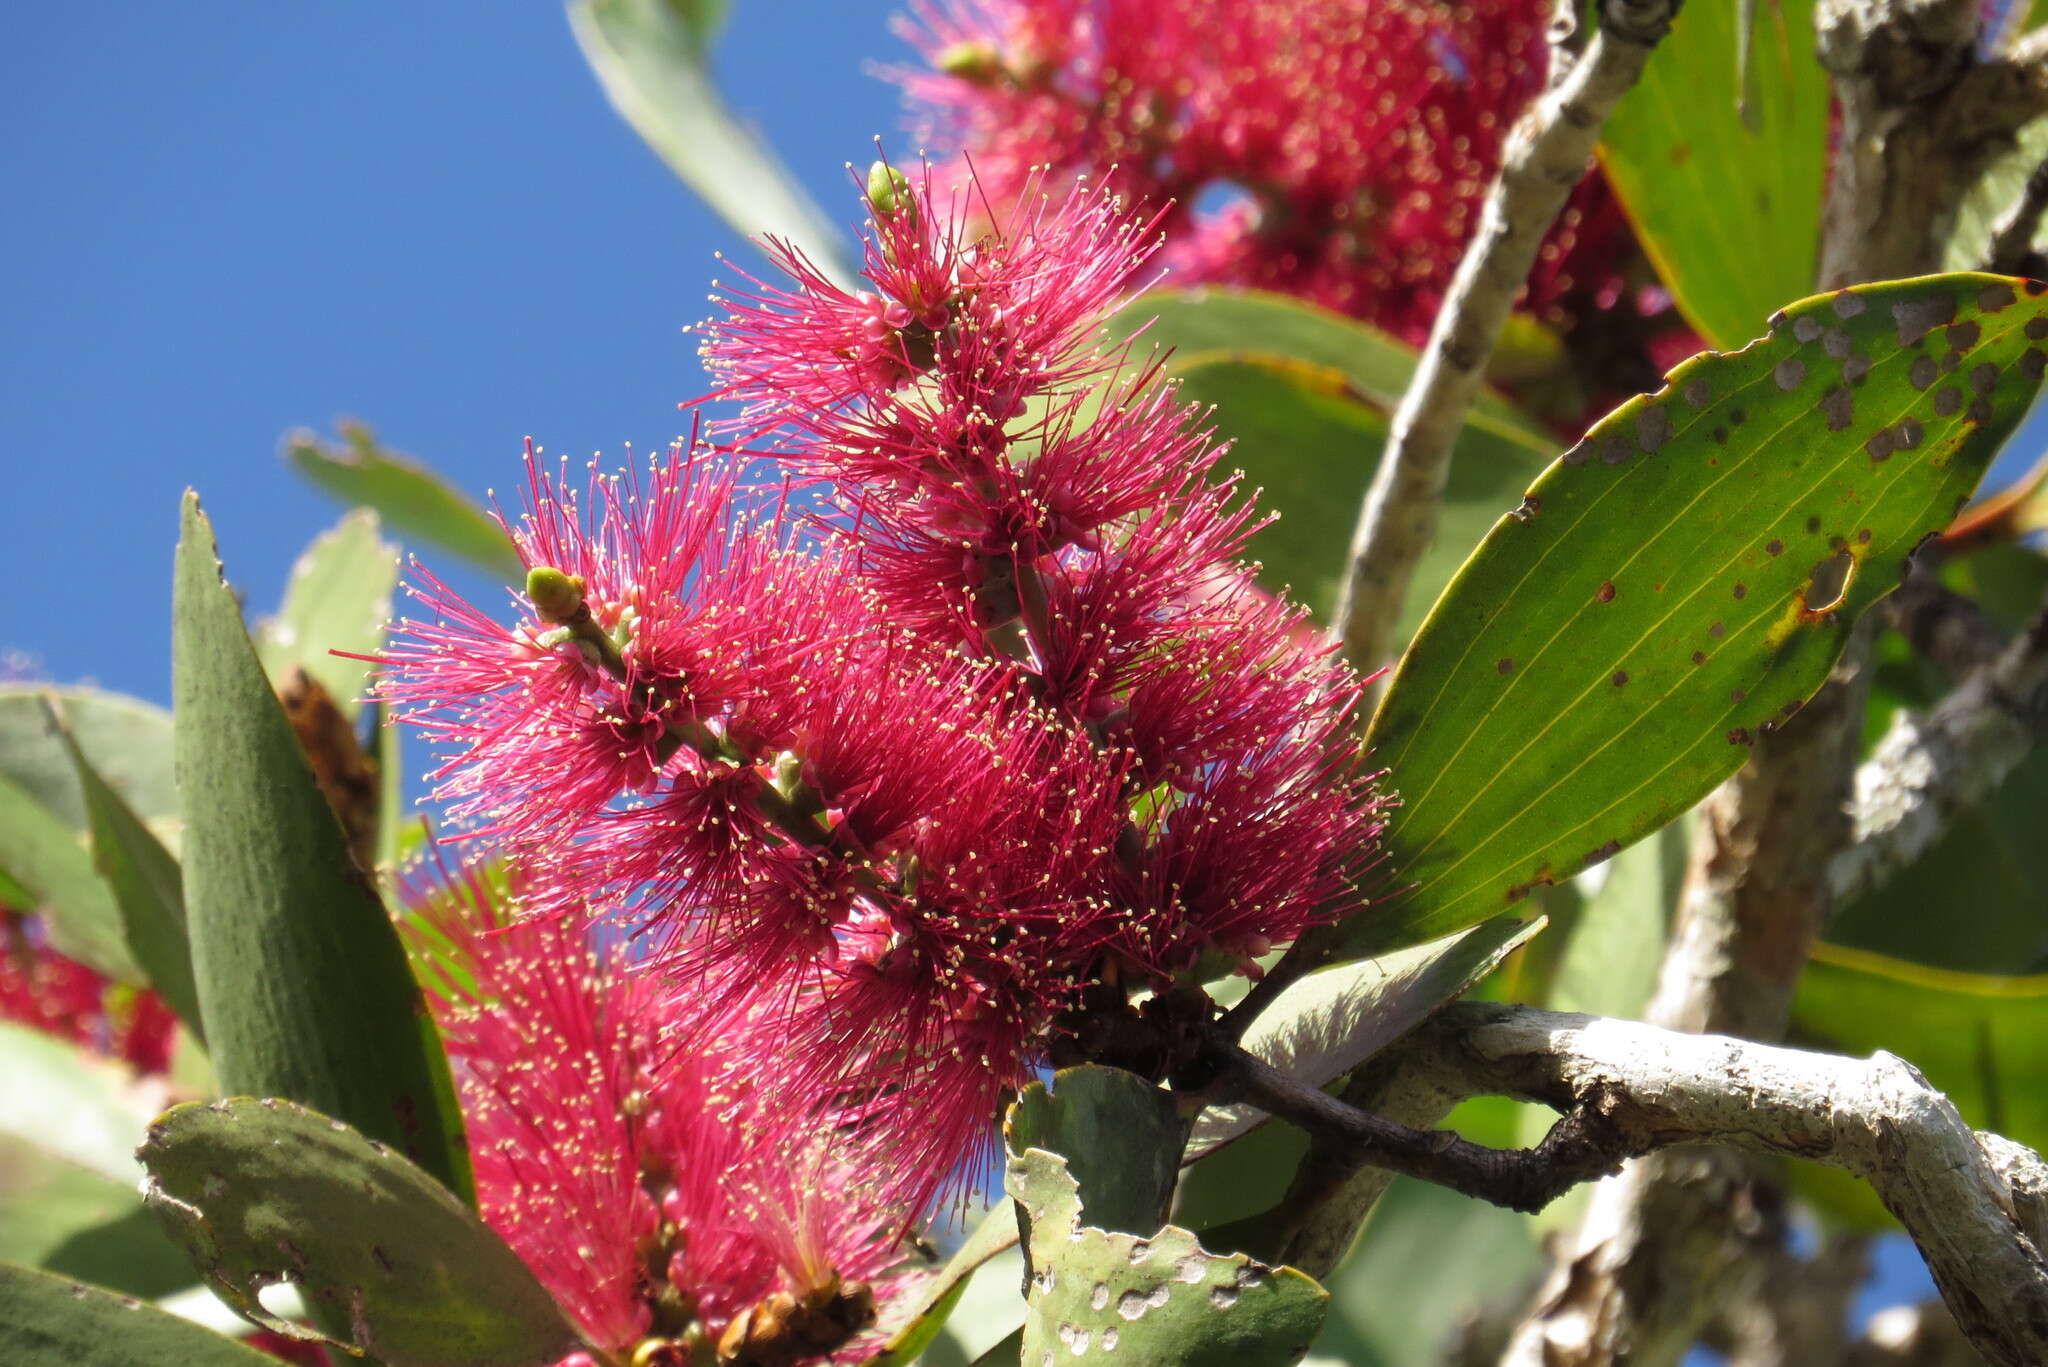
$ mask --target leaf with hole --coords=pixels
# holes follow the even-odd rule
[[[1296,1269],[1267,1267],[1240,1254],[1218,1256],[1205,1251],[1192,1233],[1169,1224],[1146,1237],[1104,1230],[1086,1223],[1076,1183],[1063,1156],[1036,1148],[1010,1152],[1006,1185],[1027,1220],[1027,1315],[1021,1338],[1022,1362],[1035,1363],[1096,1353],[1112,1360],[1181,1364],[1185,1367],[1282,1367],[1302,1359],[1325,1317],[1329,1297],[1319,1285]]]
[[[1085,1065],[1057,1071],[1050,1081],[1028,1085],[1010,1107],[1003,1124],[1006,1143],[1013,1153],[1036,1147],[1063,1155],[1094,1225],[1125,1233],[1145,1233],[1162,1224],[1175,1182],[1185,1131],[1171,1094],[1126,1071],[1099,1065]]]
[[[175,1107],[154,1122],[138,1155],[149,1173],[144,1197],[175,1240],[184,1246],[217,1294],[262,1326],[294,1338],[320,1337],[267,1311],[258,1296],[268,1286],[288,1281],[298,1288],[317,1319],[347,1327],[352,1347],[392,1367],[541,1367],[580,1345],[560,1309],[519,1257],[442,1184],[386,1147],[333,1119],[287,1101],[240,1099]]]
[[[472,1190],[461,1121],[439,1039],[382,901],[352,854],[255,654],[234,596],[223,581],[211,526],[190,493],[184,500],[174,599],[174,691],[178,762],[187,817],[182,866],[194,979],[220,1084],[230,1092],[288,1097],[316,1105],[402,1150],[465,1197]]]
[[[398,548],[382,539],[376,512],[360,507],[346,514],[337,526],[315,538],[295,563],[280,611],[256,632],[263,664],[274,684],[282,686],[293,668],[303,669],[320,683],[347,717],[358,715],[372,668],[366,661],[334,655],[334,651],[370,656],[383,647],[398,575]]]
[[[64,1278],[0,1263],[0,1358],[12,1367],[133,1367],[139,1363],[176,1364],[180,1367],[276,1367],[276,1358],[127,1296],[120,1296]]]
[[[1756,5],[1756,26],[1745,54],[1734,2],[1688,5],[1675,16],[1669,39],[1653,52],[1638,84],[1625,96],[1606,124],[1600,149],[1601,165],[1646,252],[1686,318],[1713,346],[1740,346],[1779,303],[1812,287],[1817,263],[1821,205],[1829,144],[1830,83],[1815,54],[1814,0],[1773,0]]]
[[[1431,937],[1489,918],[1666,824],[1743,764],[1752,743],[1789,720],[1826,678],[1853,621],[1894,586],[1913,547],[1946,526],[2036,395],[2047,363],[2048,310],[2035,283],[1981,276],[1944,276],[1856,287],[1788,306],[1766,338],[1733,355],[1700,355],[1673,370],[1663,391],[1622,404],[1532,485],[1523,506],[1495,526],[1450,584],[1401,662],[1366,739],[1403,798],[1386,837],[1387,866],[1405,888],[1329,937],[1335,953],[1355,955]]]
[[[490,515],[420,461],[382,447],[368,427],[349,422],[340,428],[345,446],[337,448],[307,431],[294,432],[286,441],[286,461],[313,485],[342,502],[374,509],[388,527],[401,536],[437,547],[464,559],[487,574],[506,583],[523,583],[524,570],[506,533]]]

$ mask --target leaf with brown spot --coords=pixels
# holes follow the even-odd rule
[[[1335,932],[1336,950],[1350,956],[1433,937],[1507,911],[1516,890],[1576,873],[1591,850],[1638,840],[1688,807],[1743,763],[1749,746],[1824,682],[1852,620],[1897,584],[1903,560],[1924,537],[1942,530],[2040,388],[2017,363],[2030,344],[2024,329],[2048,307],[2030,296],[1985,313],[1978,301],[2008,281],[1969,274],[1872,285],[1791,305],[1771,335],[1736,354],[1698,356],[1673,370],[1665,391],[1626,402],[1531,486],[1546,511],[1531,523],[1502,517],[1450,584],[1401,662],[1367,738],[1402,799],[1387,836],[1387,867],[1400,892]],[[1946,415],[1910,379],[1922,354],[1954,355],[1962,372],[1983,376],[1982,411]],[[1612,465],[1583,456],[1640,432],[1643,410],[1666,411],[1673,429],[1658,451]],[[1821,397],[1862,363],[1851,425],[1833,432]],[[1816,568],[1840,552],[1853,561],[1840,593],[1806,601]],[[1849,334],[1848,356],[1827,355],[1827,328]],[[1698,408],[1680,397],[1703,381],[1713,397]],[[1797,340],[1807,317],[1825,325],[1810,343]]]

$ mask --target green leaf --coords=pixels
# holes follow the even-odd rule
[[[305,1339],[311,1332],[268,1313],[257,1297],[264,1286],[285,1280],[296,1285],[316,1315],[349,1327],[352,1346],[393,1367],[514,1367],[551,1362],[579,1344],[557,1305],[516,1254],[435,1178],[345,1124],[287,1101],[240,1099],[174,1107],[154,1123],[138,1155],[150,1174],[144,1196],[174,1239],[186,1248],[215,1292],[250,1319],[282,1334]]]
[[[1541,919],[1529,921],[1503,916],[1432,942],[1312,973],[1283,991],[1253,1022],[1241,1042],[1250,1053],[1290,1074],[1321,1087],[1346,1075],[1470,988],[1544,927]],[[1264,1114],[1246,1103],[1207,1108],[1198,1119],[1187,1150],[1191,1159],[1230,1142],[1266,1120]]]
[[[2031,283],[1976,276],[1948,276],[1859,287],[1790,305],[1767,338],[1734,355],[1701,355],[1674,369],[1664,391],[1624,403],[1533,485],[1524,506],[1498,523],[1445,591],[1401,663],[1366,738],[1402,795],[1386,841],[1388,863],[1407,890],[1340,928],[1332,944],[1352,955],[1445,933],[1490,917],[1668,823],[1741,765],[1749,745],[1788,718],[1824,681],[1854,619],[1898,582],[1903,561],[1922,537],[1946,525],[2040,388],[2048,314]],[[1829,568],[1851,571],[1832,597],[1820,580]]]
[[[1605,880],[1569,921],[1554,930],[1564,941],[1551,975],[1543,1004],[1553,1010],[1638,1019],[1653,993],[1664,952],[1668,927],[1683,884],[1692,822],[1682,818],[1613,858]]]
[[[89,825],[86,804],[69,752],[50,726],[43,698],[58,702],[68,727],[98,772],[136,813],[160,832],[176,822],[178,805],[173,764],[172,722],[169,712],[138,699],[84,687],[0,683],[0,775],[12,780],[69,827],[83,833]]]
[[[275,1367],[277,1359],[144,1303],[41,1272],[0,1263],[0,1357],[12,1367],[133,1367],[137,1364],[177,1364],[181,1367]]]
[[[79,834],[14,781],[0,776],[0,866],[28,895],[28,908],[44,915],[53,947],[116,981],[133,984],[142,981],[142,973],[126,943],[120,912],[108,887],[98,876]]]
[[[1272,589],[1292,588],[1292,596],[1326,621],[1338,596],[1357,507],[1381,455],[1389,424],[1383,410],[1363,400],[1345,373],[1313,363],[1258,353],[1200,352],[1175,356],[1167,371],[1178,378],[1183,400],[1213,409],[1212,424],[1232,445],[1223,465],[1243,469],[1249,484],[1260,489],[1259,508],[1278,513],[1280,519],[1251,538],[1248,554],[1262,564],[1261,581]],[[1519,436],[1473,425],[1462,433],[1451,462],[1438,538],[1418,566],[1398,631],[1402,640],[1411,634],[1471,547],[1541,471],[1555,447],[1534,448]]]
[[[616,110],[697,194],[736,230],[751,238],[769,233],[788,242],[817,265],[844,280],[851,276],[841,254],[839,234],[762,139],[727,107],[711,75],[704,46],[707,27],[702,6],[669,0],[570,0],[569,16],[577,41]]]
[[[162,844],[94,768],[52,704],[49,717],[71,756],[88,809],[93,864],[110,890],[119,913],[124,941],[149,983],[203,1044],[204,1034],[192,972],[179,865]]]
[[[466,1198],[472,1189],[460,1118],[438,1037],[384,906],[348,846],[244,631],[237,602],[223,581],[212,530],[192,493],[184,499],[174,601],[174,689],[178,762],[188,816],[183,865],[194,974],[215,1067],[226,1091],[302,1099],[397,1147]]]
[[[1142,294],[1107,323],[1112,340],[1136,339],[1136,351],[1143,356],[1148,347],[1173,349],[1182,359],[1211,354],[1250,353],[1301,362],[1345,375],[1360,399],[1389,412],[1398,406],[1417,365],[1417,351],[1399,339],[1345,316],[1283,295],[1253,290],[1204,287],[1186,290],[1155,290]],[[1556,440],[1547,428],[1498,393],[1484,391],[1474,403],[1469,424],[1546,458],[1556,450]]]
[[[1141,1235],[1163,1223],[1177,1174],[1185,1131],[1170,1093],[1125,1070],[1097,1065],[1084,1065],[1055,1072],[1050,1084],[1034,1083],[1024,1089],[1010,1107],[1004,1122],[1005,1141],[1013,1153],[1036,1148],[1064,1155],[1094,1224],[1106,1229]]]
[[[300,431],[287,438],[286,459],[308,481],[343,503],[372,507],[397,534],[459,556],[492,577],[509,584],[523,582],[524,570],[506,532],[484,511],[435,472],[413,458],[383,448],[366,426],[350,423],[340,427],[346,449],[336,449],[310,432]]]
[[[1443,1188],[1398,1177],[1375,1206],[1354,1252],[1330,1278],[1332,1312],[1315,1349],[1353,1367],[1403,1367],[1447,1361],[1444,1349],[1453,1332],[1506,1301],[1518,1308],[1545,1262],[1534,1221]]]
[[[1794,1044],[1862,1057],[1883,1049],[1907,1059],[1952,1100],[1972,1128],[1991,1130],[2037,1150],[2048,1147],[2048,1091],[2040,1083],[2048,1074],[2048,975],[2013,977],[1944,971],[1833,944],[1822,944],[1803,973],[1793,1005],[1790,1038]],[[1867,1228],[1890,1228],[1894,1223],[1862,1182],[1833,1178],[1814,1164],[1798,1164],[1794,1169],[1801,1192],[1820,1201],[1836,1217]]]
[[[337,526],[316,538],[296,562],[278,615],[263,624],[258,634],[260,656],[273,683],[282,683],[295,666],[318,681],[347,717],[357,717],[372,667],[364,660],[335,656],[337,649],[357,655],[373,654],[383,647],[398,575],[397,548],[380,537],[377,513],[362,507],[348,512]]]
[[[70,1043],[22,1025],[0,1022],[0,1260],[46,1267],[139,1295],[157,1295],[191,1283],[191,1267],[142,1213],[138,1184],[142,1172],[132,1156],[154,1108],[145,1086],[136,1084],[122,1066],[93,1056]]]
[[[920,1284],[916,1300],[902,1313],[881,1354],[867,1360],[866,1367],[908,1367],[938,1338],[977,1273],[1000,1254],[1016,1246],[1020,1238],[1015,1208],[1006,1197],[992,1206],[943,1268]]]
[[[1022,1361],[1031,1364],[1097,1352],[1140,1363],[1173,1363],[1188,1367],[1274,1367],[1300,1361],[1322,1322],[1330,1298],[1314,1280],[1292,1268],[1271,1268],[1239,1254],[1216,1256],[1203,1249],[1193,1234],[1169,1224],[1146,1238],[1084,1225],[1079,1190],[1063,1156],[1036,1148],[1010,1152],[1007,1187],[1027,1219],[1028,1310],[1021,1341]]]
[[[1737,4],[1688,5],[1673,21],[1671,39],[1652,55],[1639,83],[1618,105],[1604,132],[1600,160],[1639,238],[1685,317],[1714,347],[1739,346],[1781,301],[1810,291],[1815,278],[1821,205],[1828,153],[1830,96],[1827,75],[1817,60],[1813,0],[1771,0],[1756,5],[1756,26],[1746,64],[1749,87],[1745,118]]]

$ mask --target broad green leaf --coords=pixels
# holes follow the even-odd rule
[[[1356,1249],[1330,1278],[1331,1315],[1314,1348],[1353,1367],[1404,1367],[1448,1361],[1443,1350],[1456,1330],[1506,1302],[1518,1308],[1545,1261],[1533,1220],[1419,1181],[1397,1177],[1370,1214]]]
[[[1686,319],[1715,347],[1739,346],[1783,299],[1800,297],[1813,287],[1829,137],[1830,83],[1815,54],[1814,0],[1757,0],[1745,100],[1737,5],[1725,1],[1686,6],[1673,21],[1670,42],[1661,45],[1606,125],[1600,150],[1602,165],[1639,238]]]
[[[143,976],[126,942],[119,910],[112,893],[95,871],[82,834],[54,814],[19,784],[0,776],[0,867],[27,895],[25,909],[43,914],[52,945],[61,952],[120,982],[139,983]]]
[[[178,758],[187,820],[183,865],[193,970],[213,1061],[226,1091],[287,1097],[320,1107],[401,1150],[466,1198],[471,1190],[467,1154],[444,1055],[393,925],[366,874],[356,863],[247,637],[236,600],[223,581],[212,530],[192,493],[184,499],[174,601],[174,691]]]
[[[353,1347],[392,1367],[524,1367],[552,1362],[578,1345],[559,1308],[518,1256],[435,1178],[342,1122],[285,1101],[241,1099],[174,1107],[153,1123],[138,1155],[149,1173],[145,1199],[220,1297],[258,1324],[295,1338],[322,1337],[267,1312],[257,1296],[265,1285],[292,1281],[316,1315],[349,1327]]]
[[[1415,349],[1390,335],[1339,314],[1284,295],[1254,290],[1203,287],[1186,290],[1155,290],[1142,294],[1108,322],[1109,335],[1115,340],[1136,338],[1135,351],[1144,356],[1148,347],[1169,348],[1181,356],[1248,353],[1283,358],[1342,373],[1356,389],[1356,397],[1389,412],[1398,406],[1418,363]],[[1548,458],[1558,443],[1548,430],[1501,395],[1487,391],[1475,401],[1468,424]]]
[[[768,234],[787,241],[817,265],[843,279],[851,276],[841,256],[840,235],[781,163],[769,146],[727,107],[709,69],[703,6],[667,0],[570,0],[569,19],[577,40],[615,109],[698,195],[736,230],[751,238]]]
[[[1233,443],[1222,465],[1243,469],[1249,484],[1262,490],[1258,507],[1279,514],[1279,520],[1251,538],[1248,554],[1262,565],[1261,579],[1270,589],[1291,588],[1293,597],[1327,620],[1339,590],[1358,504],[1379,460],[1389,427],[1383,410],[1363,400],[1344,372],[1313,363],[1250,352],[1178,353],[1169,366],[1186,401],[1213,409],[1212,425]],[[1401,640],[1410,635],[1468,551],[1502,513],[1515,506],[1555,449],[1533,447],[1521,437],[1474,425],[1463,432],[1451,463],[1438,538],[1418,567],[1398,631]]]
[[[1049,1083],[1034,1083],[1023,1090],[1007,1112],[1004,1125],[1005,1141],[1012,1152],[1041,1149],[1064,1156],[1094,1225],[1116,1231],[1141,1235],[1163,1224],[1175,1182],[1185,1130],[1171,1094],[1126,1071],[1094,1064],[1057,1071]]]
[[[1678,366],[1661,392],[1626,402],[1533,484],[1523,506],[1499,522],[1446,590],[1402,661],[1366,739],[1403,797],[1386,839],[1388,864],[1407,888],[1331,937],[1337,952],[1353,955],[1434,936],[1490,917],[1663,826],[1742,765],[1755,738],[1783,724],[1824,681],[1854,619],[1894,586],[1914,545],[1945,526],[2039,390],[2048,317],[2035,284],[1983,276],[1944,276],[1857,287],[1790,305],[1765,339],[1733,355],[1704,354]]]
[[[866,1367],[905,1367],[919,1358],[939,1337],[970,1286],[976,1274],[998,1255],[1016,1246],[1020,1238],[1014,1205],[1007,1197],[992,1206],[942,1269],[921,1283],[915,1301],[898,1316],[897,1323],[881,1354],[867,1360]]]
[[[259,652],[273,683],[282,683],[293,666],[304,670],[318,681],[347,716],[356,717],[367,687],[371,667],[363,660],[336,656],[337,650],[357,655],[375,654],[384,643],[398,577],[398,549],[380,537],[377,513],[360,507],[347,513],[336,527],[318,536],[295,563],[280,612],[258,630]]]
[[[49,1268],[137,1295],[157,1295],[192,1282],[190,1267],[142,1214],[138,1183],[142,1172],[133,1157],[161,1091],[156,1083],[135,1081],[121,1065],[96,1057],[70,1043],[22,1025],[0,1022],[0,1260]]]
[[[12,1367],[134,1367],[138,1364],[175,1364],[184,1367],[276,1367],[276,1359],[247,1346],[134,1299],[38,1271],[0,1263],[0,1358]]]
[[[2037,118],[2019,128],[2010,149],[1992,158],[1974,184],[1963,194],[1941,257],[1943,269],[1962,271],[1981,269],[1988,263],[1991,240],[1995,231],[2021,197],[2028,177],[2048,156],[2048,118]],[[2037,228],[2034,242],[2038,244],[2041,236]]]
[[[346,1124],[288,1102],[239,1099],[175,1106],[157,1119],[137,1156],[150,1174],[142,1195],[218,1295],[257,1324],[300,1339],[318,1335],[266,1311],[257,1294],[271,1282],[292,1281],[316,1316],[332,1311],[349,1330],[353,1348],[393,1367],[502,1367],[551,1362],[579,1345],[555,1302],[513,1250],[433,1177]]]
[[[1837,945],[1822,944],[1805,970],[1794,1001],[1790,1037],[1795,1044],[1862,1057],[1883,1049],[1907,1059],[1952,1100],[1972,1127],[1993,1131],[2038,1150],[2048,1146],[2048,1023],[2048,975],[2013,977],[1944,971]],[[1893,1222],[1864,1184],[1805,1163],[1794,1168],[1802,1192],[1816,1198],[1835,1216],[1872,1229],[1891,1227]]]
[[[187,937],[181,872],[175,859],[135,813],[97,772],[53,707],[50,718],[72,757],[88,811],[93,864],[109,888],[119,913],[124,941],[149,983],[203,1044],[204,1038]]]
[[[408,822],[409,808],[405,798],[406,775],[404,749],[404,727],[392,723],[387,706],[374,702],[370,704],[376,737],[376,755],[379,789],[378,793],[376,862],[380,871],[397,870],[411,848],[415,837],[423,837],[424,821],[416,817]]]
[[[171,722],[167,712],[137,700],[88,688],[0,684],[0,870],[22,895],[8,897],[12,905],[33,905],[48,913],[52,942],[61,951],[123,982],[141,982],[141,972],[123,936],[118,905],[92,866],[87,805],[71,755],[49,719],[44,698],[56,699],[78,744],[110,787],[160,836],[175,832],[177,805],[172,770]]]
[[[337,449],[308,431],[295,432],[287,440],[286,459],[309,482],[344,503],[371,507],[396,534],[459,556],[490,575],[509,584],[523,582],[524,572],[508,536],[492,517],[436,473],[417,460],[382,447],[367,427],[349,422],[340,428],[346,449]]]
[[[1271,1268],[1239,1254],[1220,1256],[1205,1251],[1191,1232],[1169,1225],[1146,1237],[1104,1230],[1086,1222],[1076,1183],[1063,1157],[1039,1148],[1009,1154],[1007,1187],[1027,1219],[1028,1309],[1021,1340],[1022,1362],[1033,1363],[1097,1353],[1114,1360],[1202,1367],[1279,1367],[1301,1360],[1324,1318],[1330,1297],[1312,1279],[1292,1268]]]
[[[1663,827],[1652,837],[1621,852],[1609,864],[1606,878],[1573,918],[1552,931],[1563,940],[1542,1004],[1553,1010],[1638,1019],[1654,990],[1670,924],[1684,880],[1692,822],[1682,819]]]
[[[1249,1052],[1287,1073],[1321,1086],[1345,1076],[1486,976],[1508,954],[1540,931],[1544,923],[1503,916],[1432,942],[1312,973],[1282,992],[1251,1025],[1241,1042]],[[1233,1140],[1267,1119],[1257,1108],[1242,1103],[1206,1109],[1197,1121],[1187,1150],[1191,1159]]]

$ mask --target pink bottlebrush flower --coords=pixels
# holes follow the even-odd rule
[[[0,906],[0,1017],[75,1043],[94,1053],[122,1061],[141,1076],[163,1075],[169,1069],[177,1025],[175,1014],[154,991],[117,984],[94,969],[61,953],[51,945],[43,919]]]
[[[687,1362],[696,1342],[761,1352],[774,1334],[789,1363],[831,1360],[867,1326],[901,1281],[896,1240],[909,1212],[880,1203],[875,1174],[859,1169],[851,1142],[819,1147],[833,1117],[777,1093],[760,1065],[778,1050],[779,1015],[742,999],[709,1012],[689,1006],[650,975],[627,973],[618,950],[595,947],[589,925],[567,918],[514,920],[493,875],[474,865],[456,877],[414,882],[409,930],[437,971],[429,996],[459,1078],[483,1217],[520,1254],[594,1348],[621,1361],[668,1344]]]
[[[1467,241],[1508,129],[1545,78],[1549,6],[1541,0],[1480,0],[1451,8],[1394,0],[920,0],[904,30],[933,68],[895,73],[923,117],[922,138],[964,152],[999,215],[1046,166],[1056,175],[1102,177],[1137,205],[1171,206],[1169,263],[1181,279],[1265,287],[1304,297],[1421,342]],[[1195,209],[1207,193],[1222,188],[1240,197],[1212,213]]]
[[[1245,960],[1353,907],[1379,822],[1348,731],[1358,683],[1292,608],[1255,590],[1234,560],[1257,519],[1213,468],[1219,449],[1179,407],[1158,366],[1098,345],[1099,326],[1154,240],[1099,192],[1048,198],[1000,231],[970,231],[967,204],[885,166],[869,177],[871,295],[847,294],[786,252],[787,280],[731,300],[706,349],[724,397],[740,406],[718,455],[671,456],[642,487],[595,480],[580,512],[551,480],[531,480],[522,624],[507,630],[430,587],[443,623],[403,627],[379,689],[452,749],[439,792],[480,828],[514,838],[529,882],[523,900],[573,926],[595,898],[652,939],[653,955],[635,968],[734,1030],[773,1018],[774,1045],[754,1051],[751,1076],[808,1125],[821,1121],[889,1156],[884,1205],[915,1209],[959,1184],[991,1143],[1000,1102],[1059,1050],[1070,1019],[1138,986],[1171,990],[1212,950]],[[744,505],[723,473],[765,451],[816,482],[782,504]]]

